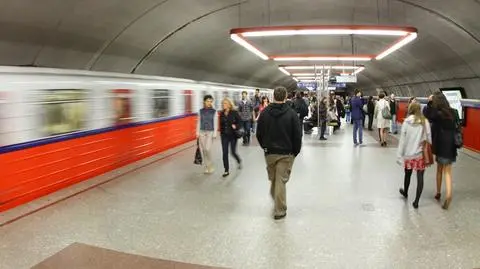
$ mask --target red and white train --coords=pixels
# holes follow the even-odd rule
[[[196,113],[201,108],[203,95],[210,94],[214,97],[215,108],[220,109],[223,97],[239,99],[243,90],[253,96],[255,88],[195,81],[183,79],[113,73],[37,68],[9,67],[0,67],[0,212],[73,184],[182,144],[195,139]],[[260,89],[262,94],[271,97],[271,91],[267,89]]]

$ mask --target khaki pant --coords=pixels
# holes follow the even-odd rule
[[[213,141],[213,131],[200,131],[199,136],[199,145],[201,150],[203,161],[204,164],[206,169],[212,169],[213,167],[212,162],[211,149]]]
[[[292,155],[282,155],[272,154],[265,156],[267,167],[268,177],[271,183],[270,193],[275,204],[274,209],[274,214],[277,216],[281,216],[285,214],[287,209],[286,200],[286,184],[289,180],[291,172],[295,157]]]

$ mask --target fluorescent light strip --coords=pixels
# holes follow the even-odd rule
[[[309,80],[301,80],[298,82],[315,82],[319,80],[313,80],[307,79]]]
[[[299,76],[301,77],[295,77],[300,80],[312,79],[316,79],[320,80],[322,78],[320,77],[316,77],[312,76],[308,77],[303,77]]]
[[[317,57],[311,56],[313,57],[275,57],[274,60],[277,61],[369,61],[372,59],[369,57],[349,57],[351,56],[343,57]]]
[[[299,81],[297,78],[293,77],[293,78],[296,82],[300,82]]]
[[[280,36],[284,36],[307,35],[373,35],[396,36],[405,36],[409,34],[409,32],[401,30],[384,30],[368,29],[362,30],[342,29],[320,29],[298,30],[281,30],[259,31],[245,32],[241,34],[246,37],[257,37]]]
[[[322,70],[323,68],[326,69],[345,70],[355,70],[359,68],[361,68],[361,66],[324,66],[318,65],[320,66],[283,66],[283,68],[288,69],[306,70],[313,69]]]
[[[358,69],[353,72],[353,75],[359,74],[361,72],[365,70],[365,67],[362,67]]]
[[[376,55],[376,60],[380,60],[384,58],[390,54],[401,48],[411,42],[418,37],[417,33],[410,33],[409,35],[402,39],[391,47],[377,56]]]
[[[231,34],[230,36],[233,41],[237,42],[237,43],[245,48],[259,57],[264,60],[268,60],[269,58],[269,57],[260,51],[244,39],[238,35],[236,34]]]
[[[300,76],[320,76],[323,74],[321,73],[293,73],[292,75],[297,77]]]
[[[286,68],[281,67],[279,67],[279,70],[288,76],[292,75],[285,69]]]

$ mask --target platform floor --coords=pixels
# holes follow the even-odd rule
[[[116,171],[65,190],[63,195],[73,197],[48,205],[60,197],[58,193],[31,204],[6,212],[0,216],[0,268],[11,269],[30,268],[46,260],[51,266],[36,268],[65,268],[65,252],[75,261],[84,254],[71,250],[94,247],[163,260],[227,268],[480,268],[480,159],[475,155],[461,154],[454,168],[454,197],[450,211],[444,211],[434,199],[434,169],[427,170],[424,194],[418,210],[412,208],[411,201],[405,202],[397,192],[403,181],[403,169],[395,163],[395,147],[379,148],[372,135],[366,135],[366,146],[354,148],[349,127],[324,142],[306,136],[303,149],[294,166],[291,180],[287,186],[289,211],[286,219],[277,222],[271,218],[272,205],[262,152],[257,145],[238,148],[244,163],[244,169],[240,171],[233,170],[229,179],[221,179],[220,142],[215,143],[217,171],[214,175],[204,175],[199,167],[192,165],[194,148],[189,148],[177,154],[123,175],[123,171]],[[413,197],[417,181],[413,178],[410,193]],[[46,207],[29,215],[39,204],[43,202]],[[88,187],[87,191],[75,195],[76,191]],[[171,268],[188,268],[171,264]],[[27,213],[22,219],[15,217]],[[134,165],[146,164],[147,160]],[[90,185],[97,182],[102,185]]]

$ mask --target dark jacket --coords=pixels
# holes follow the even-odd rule
[[[301,119],[302,119],[308,116],[308,107],[305,100],[302,98],[295,98],[293,101],[294,105],[293,106],[297,113],[298,114],[299,114]]]
[[[390,107],[390,111],[391,115],[396,115],[397,111],[397,104],[396,100],[390,100],[389,103]]]
[[[319,105],[319,115],[320,121],[327,121],[327,105],[322,102]]]
[[[296,111],[295,104],[293,101],[294,100],[289,100],[287,99],[285,103],[291,108]]]
[[[362,120],[364,116],[364,113],[363,108],[364,102],[362,98],[356,96],[352,98],[351,103],[351,108],[352,120]]]
[[[445,115],[440,111],[430,106],[425,109],[424,112],[429,121],[432,123],[432,151],[436,156],[450,159],[455,160],[457,156],[457,149],[455,145],[455,141],[456,121],[458,118],[458,113],[456,109],[451,109],[452,117]]]
[[[302,141],[302,133],[299,119],[295,111],[290,108],[287,104],[282,104],[272,103],[261,113],[257,123],[257,131],[256,136],[260,145],[264,150],[266,154],[280,154],[285,155],[292,154],[296,156],[300,153]]]
[[[345,109],[343,104],[341,100],[337,99],[336,102],[337,115],[342,118],[345,117]]]
[[[229,115],[225,115],[224,111],[221,111],[220,116],[220,133],[223,135],[233,136],[234,134],[234,130],[231,125],[235,125],[237,129],[238,128],[240,127],[240,124],[242,120],[237,110],[232,110],[227,114]]]
[[[373,100],[369,100],[367,103],[367,108],[368,114],[373,115],[375,112],[375,104]]]

